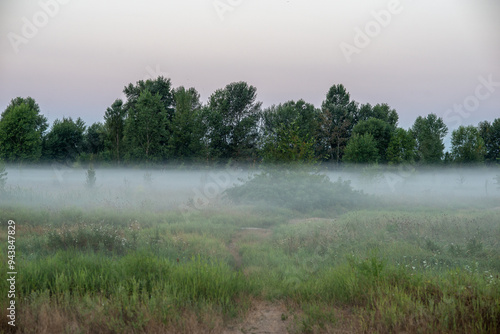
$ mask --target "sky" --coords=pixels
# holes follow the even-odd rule
[[[343,84],[351,94],[351,98],[360,103],[387,103],[399,113],[399,126],[409,128],[417,117],[434,113],[443,119],[450,129],[500,117],[500,1],[496,0],[272,0],[39,0],[2,0],[0,4],[0,111],[4,111],[12,98],[32,96],[51,124],[57,117],[80,117],[88,124],[103,120],[104,111],[118,98],[124,98],[123,88],[130,83],[162,75],[171,79],[173,86],[196,87],[204,103],[214,91],[232,82],[245,81],[257,88],[257,98],[265,106],[301,99],[320,107],[329,88],[335,84]]]

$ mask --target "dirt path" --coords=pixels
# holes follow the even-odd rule
[[[251,306],[246,316],[243,321],[240,319],[226,327],[222,334],[283,334],[288,333],[287,328],[287,320],[282,319],[286,313],[286,309],[284,305],[280,303],[273,303],[265,301],[254,301]],[[234,259],[236,269],[240,269],[242,265],[242,258],[240,252],[240,247],[243,243],[248,244],[263,241],[261,240],[267,238],[272,235],[272,230],[261,228],[243,228],[236,232],[228,246],[229,251]]]
[[[252,303],[251,308],[243,321],[236,324],[229,324],[222,334],[284,334],[288,333],[287,327],[290,321],[289,319],[284,319],[284,315],[286,314],[286,309],[284,305],[280,304],[263,301],[256,301]]]

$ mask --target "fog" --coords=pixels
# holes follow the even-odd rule
[[[258,173],[259,169],[247,168],[194,169],[196,168],[170,169],[102,168],[95,168],[95,184],[90,188],[87,183],[87,170],[82,168],[71,168],[61,165],[54,164],[50,166],[27,167],[7,166],[7,196],[0,197],[0,201],[5,204],[29,206],[54,209],[67,207],[128,209],[161,211],[166,210],[201,210],[213,207],[221,207],[233,204],[225,192],[228,188],[242,184]],[[382,200],[387,204],[395,203],[409,207],[413,204],[428,204],[436,206],[452,204],[464,207],[485,206],[495,207],[500,205],[500,185],[496,178],[500,175],[500,169],[483,167],[473,168],[417,168],[410,166],[391,169],[379,167],[352,167],[346,166],[341,169],[324,167],[309,170],[310,172],[326,175],[333,182],[338,180],[349,181],[352,188]]]

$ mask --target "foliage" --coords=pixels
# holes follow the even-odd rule
[[[186,89],[182,86],[174,90],[175,109],[175,113],[172,120],[171,127],[172,134],[169,140],[170,153],[175,159],[190,160],[202,159],[205,155],[206,148],[203,139],[205,132],[205,126],[202,121],[200,97],[199,93],[193,88]]]
[[[355,102],[350,100],[350,95],[342,84],[331,86],[327,93],[325,101],[323,101],[321,111],[319,118],[318,143],[318,156],[327,156],[327,160],[331,160],[339,163],[342,159],[347,142],[351,134],[352,129],[357,121],[357,107]]]
[[[419,116],[414,123],[411,132],[416,140],[417,146],[417,160],[420,162],[432,164],[439,163],[441,162],[444,154],[444,145],[443,140],[449,130],[442,119],[431,113],[426,117]]]
[[[297,163],[313,164],[317,161],[314,156],[314,144],[311,138],[305,135],[307,137],[301,137],[301,131],[295,120],[290,123],[281,125],[274,128],[274,132],[272,134],[268,134],[264,141],[262,154],[264,163],[276,163],[280,164]]]
[[[142,160],[147,162],[156,161],[160,161],[167,157],[168,152],[166,144],[168,141],[168,134],[167,130],[169,125],[168,114],[162,102],[162,98],[157,92],[154,96],[147,88],[145,91],[141,92],[134,107],[128,110],[124,135],[129,147],[128,157],[132,160]]]
[[[387,160],[389,164],[413,163],[416,157],[416,153],[415,151],[416,145],[416,141],[411,134],[410,131],[405,131],[407,130],[401,128],[397,128],[393,134],[387,150]]]
[[[378,119],[383,121],[390,125],[392,129],[396,129],[399,117],[395,109],[391,109],[389,105],[384,103],[385,104],[378,104],[372,107],[369,103],[360,106],[358,113],[358,121],[368,120],[372,118]]]
[[[366,134],[372,135],[377,147],[378,156],[376,161],[385,162],[386,160],[386,152],[393,133],[393,129],[391,125],[384,121],[376,118],[370,118],[367,120],[363,120],[358,122],[354,127],[352,131],[353,136],[356,135],[362,136]]]
[[[472,126],[461,126],[452,132],[451,145],[452,143],[452,152],[451,152],[453,160],[458,163],[476,163],[483,162],[486,152],[484,140],[480,135],[480,133],[476,127]]]
[[[84,151],[92,155],[96,155],[104,151],[106,143],[107,135],[105,125],[97,121],[87,128],[84,134]]]
[[[111,106],[107,108],[104,116],[105,124],[106,131],[110,142],[112,147],[115,152],[115,159],[119,164],[120,160],[120,145],[121,145],[124,133],[126,111],[123,107],[123,102],[121,99],[117,99]]]
[[[24,98],[19,97],[12,100],[4,112],[2,112],[0,120],[0,158],[13,162],[37,162],[40,158],[42,154],[42,138],[47,127],[47,119],[41,113],[38,105],[32,97]]]
[[[487,121],[483,121],[478,125],[480,137],[484,139],[485,147],[486,151],[485,160],[490,163],[500,163],[500,118],[496,118],[491,124]]]
[[[377,162],[379,155],[377,144],[372,134],[366,133],[362,135],[355,134],[350,138],[346,148],[345,153],[343,159],[344,162],[369,164]]]
[[[224,89],[219,89],[210,96],[208,104],[203,110],[203,122],[206,126],[206,140],[208,145],[209,153],[212,158],[233,159],[238,160],[252,158],[255,154],[258,136],[257,125],[260,116],[261,103],[256,101],[256,88],[247,84],[246,82],[236,82],[227,85]]]
[[[60,162],[70,162],[75,161],[79,154],[83,152],[84,146],[84,139],[85,125],[83,121],[79,118],[74,122],[71,117],[60,120],[56,119],[54,122],[50,131],[47,135],[44,142],[44,152],[43,154],[44,158]]]
[[[244,184],[226,190],[227,197],[237,203],[257,203],[296,210],[300,212],[309,212],[320,209],[325,210],[343,210],[361,205],[364,199],[364,195],[352,189],[349,182],[340,180],[340,179],[332,183],[327,176],[319,174],[312,174],[302,169],[280,170],[270,168],[258,174]]]

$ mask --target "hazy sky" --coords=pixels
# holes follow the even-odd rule
[[[400,114],[400,126],[408,129],[418,115],[424,116],[432,112],[443,118],[450,128],[500,118],[500,0],[402,0],[398,1],[310,0],[104,0],[0,0],[0,111],[4,110],[13,97],[34,97],[50,122],[63,116],[81,117],[88,123],[102,120],[105,111],[122,92],[124,86],[142,79],[159,75],[170,77],[174,86],[194,86],[201,94],[203,102],[217,89],[235,81],[246,81],[257,88],[258,98],[265,106],[302,98],[319,107],[331,85],[341,83],[346,86],[353,99],[361,103],[387,103]],[[453,105],[464,105],[465,109],[460,112]]]

